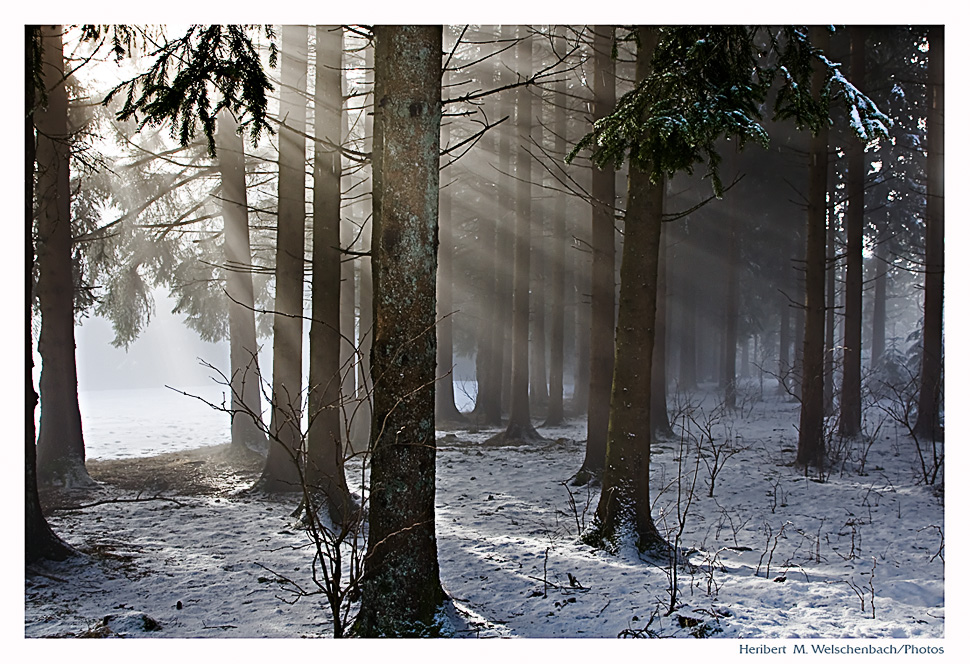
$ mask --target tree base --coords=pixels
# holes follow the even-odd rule
[[[597,517],[592,524],[581,536],[581,540],[586,544],[594,548],[605,550],[612,553],[617,553],[620,549],[623,542],[630,542],[638,553],[650,559],[661,561],[669,561],[673,548],[660,534],[652,523],[642,528],[638,531],[630,524],[619,526],[606,524]]]
[[[435,428],[444,428],[465,427],[470,426],[471,420],[455,408],[445,409],[435,412]]]
[[[579,487],[584,486],[591,483],[595,484],[599,484],[602,476],[602,468],[598,469],[588,469],[585,465],[572,477],[571,485]]]
[[[228,462],[247,464],[265,461],[267,455],[266,450],[260,451],[251,447],[237,444],[230,444],[230,446],[223,451],[220,456]]]
[[[63,461],[42,473],[38,468],[37,482],[40,487],[54,487],[67,490],[91,490],[100,488],[100,484],[90,477],[83,461],[74,462],[68,461]]]
[[[437,579],[425,579],[426,585],[419,589],[412,589],[411,598],[406,604],[396,603],[393,599],[389,602],[382,599],[393,596],[394,592],[381,592],[390,588],[386,585],[394,575],[393,570],[389,575],[385,575],[386,570],[377,569],[369,579],[366,572],[362,584],[361,609],[350,631],[351,636],[359,638],[431,638],[450,637],[454,635],[454,626],[447,616],[447,607],[452,603]]]
[[[76,550],[58,537],[45,523],[41,528],[45,531],[28,536],[28,540],[25,549],[25,561],[26,565],[42,560],[61,561],[77,554]]]
[[[531,424],[527,425],[528,426],[510,423],[506,430],[495,435],[483,442],[482,445],[493,446],[514,446],[540,444],[547,444],[555,441],[541,436]]]
[[[323,489],[311,492],[311,499],[314,505],[314,509],[318,515],[324,510],[334,531],[339,531],[343,530],[349,532],[360,529],[366,518],[366,511],[355,497],[349,493],[337,496],[330,496]],[[309,516],[305,497],[296,509],[291,513],[292,517],[299,518],[303,524],[307,524]]]
[[[247,493],[261,493],[270,494],[297,493],[302,491],[302,486],[298,480],[289,481],[263,474],[248,490]]]

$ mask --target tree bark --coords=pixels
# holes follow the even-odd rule
[[[550,300],[549,367],[549,400],[544,426],[555,426],[564,422],[564,378],[565,286],[566,232],[566,197],[561,195],[556,197],[551,220],[549,287]],[[566,154],[566,91],[564,79],[555,82],[554,139],[553,153],[557,155]],[[557,35],[555,42],[558,54],[564,52],[565,39]]]
[[[515,224],[514,234],[512,330],[512,367],[509,420],[506,429],[489,440],[489,444],[500,444],[512,442],[539,442],[545,440],[537,432],[532,424],[529,394],[530,355],[529,340],[531,252],[531,203],[532,189],[531,181],[532,161],[528,139],[530,134],[532,113],[531,92],[523,87],[517,90],[516,111],[516,125],[519,141],[516,159]],[[522,35],[516,47],[517,68],[521,76],[530,76],[533,42],[530,36]]]
[[[778,394],[784,396],[789,394],[790,373],[792,369],[790,353],[791,341],[790,337],[791,329],[791,317],[790,313],[791,305],[786,299],[780,303],[781,305],[779,316],[779,342],[778,365]]]
[[[376,191],[373,246],[375,331],[371,367],[374,378],[374,407],[368,545],[360,609],[354,629],[358,637],[436,635],[435,617],[445,597],[439,579],[434,520],[435,472],[434,388],[435,384],[435,298],[441,104],[442,27],[438,26],[375,26],[375,124],[374,167],[379,176]]]
[[[944,252],[944,31],[943,26],[932,26],[929,31],[929,91],[930,106],[927,121],[927,172],[925,266],[923,321],[923,338],[917,418],[915,428],[917,435],[934,440],[942,440],[940,417],[942,394],[943,344]]]
[[[651,183],[649,175],[630,165],[616,340],[616,352],[607,447],[602,490],[591,529],[583,538],[592,545],[614,545],[625,539],[631,539],[641,551],[661,549],[665,544],[652,519],[650,495],[651,387],[652,354],[655,331],[658,270],[663,204],[663,183]],[[637,80],[642,80],[650,74],[650,60],[657,41],[657,29],[642,26],[638,28]]]
[[[531,316],[532,324],[530,361],[531,365],[530,396],[532,407],[536,409],[546,409],[549,401],[548,368],[546,358],[547,349],[546,302],[548,291],[547,259],[548,243],[545,233],[547,218],[542,197],[530,205],[530,224],[532,228],[531,250],[532,254],[531,277]],[[529,119],[531,140],[541,148],[543,141],[543,94],[540,88],[536,97],[537,105],[532,105]],[[541,187],[543,183],[543,176],[540,172],[537,184]]]
[[[26,392],[25,461],[25,510],[24,514],[25,536],[25,563],[29,564],[40,559],[63,560],[74,551],[54,533],[44,515],[40,503],[37,482],[35,414],[38,398],[33,382],[33,370],[34,366],[32,332],[33,298],[29,288],[26,297],[26,320],[24,334],[26,349]],[[34,211],[34,173],[36,153],[36,140],[34,124],[36,109],[36,92],[35,77],[41,64],[42,37],[40,27],[27,25],[25,29],[25,78],[26,84],[25,107],[25,192],[26,284],[33,281],[34,259],[33,233]],[[59,31],[61,26],[53,26]]]
[[[687,392],[694,390],[697,384],[696,343],[696,286],[693,271],[690,266],[695,265],[695,237],[686,223],[678,244],[677,258],[674,267],[677,278],[675,282],[679,288],[677,301],[679,305],[680,317],[680,324],[675,336],[679,342],[678,363],[678,389]]]
[[[586,456],[576,479],[577,483],[584,483],[604,469],[610,413],[610,393],[614,372],[615,298],[615,173],[612,169],[601,170],[594,168],[592,174],[591,246],[592,262],[590,287],[589,380]],[[613,27],[597,26],[594,30],[594,122],[608,115],[614,108],[616,101],[616,86],[615,65],[612,58]]]
[[[796,464],[806,467],[814,466],[821,471],[825,466],[824,411],[823,395],[825,301],[826,200],[828,165],[827,159],[828,135],[827,124],[822,127],[810,140],[808,206],[806,232],[805,267],[805,304],[803,350],[801,361],[801,403],[798,446]],[[824,75],[817,64],[812,78],[813,96],[819,97]],[[812,27],[812,42],[824,50],[826,28]]]
[[[222,184],[222,208],[224,227],[224,253],[226,264],[226,291],[229,301],[230,380],[231,398],[231,447],[237,451],[255,450],[261,452],[266,451],[267,439],[261,425],[261,375],[258,363],[258,347],[255,323],[252,255],[251,251],[246,184],[245,155],[242,135],[238,133],[238,125],[227,108],[220,113],[217,128],[217,155]]]
[[[309,491],[324,498],[326,508],[335,523],[345,523],[352,518],[353,505],[345,477],[342,426],[342,393],[340,317],[341,274],[340,231],[341,198],[340,183],[342,169],[340,152],[322,141],[340,146],[342,129],[341,114],[342,32],[340,26],[318,26],[316,30],[316,61],[314,97],[313,203],[312,254],[312,307],[309,343],[308,421],[306,439],[306,481]]]
[[[41,330],[38,346],[41,359],[40,396],[41,412],[36,461],[38,481],[42,484],[58,484],[89,487],[94,485],[85,468],[85,453],[78,399],[74,328],[74,282],[73,271],[70,172],[70,151],[71,137],[68,122],[68,98],[63,55],[62,26],[41,26],[43,45],[43,79],[47,88],[47,106],[35,110],[37,177],[37,261],[39,272],[37,291],[41,316]]]
[[[350,430],[355,417],[358,376],[357,365],[359,358],[357,351],[357,283],[359,258],[344,254],[341,258],[340,320],[341,342],[340,365],[343,377],[341,398],[344,404],[342,411],[343,439],[352,452]],[[342,249],[355,249],[354,244],[359,238],[352,214],[347,213],[341,217],[340,244]],[[354,174],[342,172],[341,191],[345,186],[354,191],[362,191],[365,178],[359,170]],[[342,135],[349,140],[351,127],[358,117],[352,118],[349,112],[343,113]],[[348,93],[348,85],[347,76],[340,76],[342,94],[346,100]],[[364,223],[366,215],[360,214],[360,224]]]
[[[874,253],[874,263],[876,275],[874,280],[873,297],[872,332],[870,368],[877,368],[885,352],[886,310],[886,293],[888,272],[890,268],[889,263],[891,256],[889,250],[889,235],[888,231],[890,222],[887,214],[882,226],[879,230]]]
[[[735,205],[729,205],[729,217],[726,230],[728,234],[726,291],[725,304],[725,320],[723,342],[723,360],[721,364],[722,374],[721,381],[724,387],[725,408],[736,409],[737,399],[737,368],[736,364],[738,341],[738,322],[740,303],[740,256],[738,215],[739,211]]]
[[[351,412],[350,435],[350,444],[353,451],[358,452],[366,450],[370,442],[373,409],[370,361],[374,329],[373,312],[373,267],[371,257],[368,255],[357,257],[357,297],[358,301],[357,344],[357,389],[356,402]],[[368,209],[366,201],[361,212],[359,238],[360,246],[369,252],[372,248],[372,223],[367,219],[376,213],[380,173],[373,167],[373,159],[370,172],[371,188],[370,208]],[[366,111],[362,113],[364,153],[372,152],[379,139],[378,133],[381,129],[373,122],[374,112]],[[372,70],[374,65],[374,50],[371,44],[364,48],[364,70]]]
[[[590,341],[592,322],[589,286],[591,279],[591,254],[588,249],[590,242],[588,231],[589,225],[577,220],[574,232],[577,239],[578,248],[573,252],[574,296],[576,302],[574,319],[575,355],[574,389],[570,405],[570,413],[576,417],[582,417],[588,413],[590,386]]]
[[[847,258],[846,268],[842,382],[840,398],[840,432],[846,436],[857,436],[861,429],[861,365],[862,343],[863,279],[863,248],[865,193],[865,164],[864,145],[854,136],[849,138],[847,186],[848,210],[846,214]],[[858,88],[863,88],[865,73],[865,28],[853,25],[849,28],[851,41],[850,68],[852,83]]]
[[[512,130],[499,132],[499,168],[501,175],[499,179],[499,194],[503,199],[498,207],[501,215],[499,221],[496,254],[501,262],[498,271],[494,337],[495,348],[502,351],[496,354],[498,377],[500,413],[509,412],[511,397],[512,351],[512,325],[515,237],[514,184],[512,173],[516,159],[512,147]],[[510,90],[502,94],[502,110],[499,116],[512,118],[515,113],[516,92]],[[501,25],[501,36],[503,40],[510,41],[515,38],[514,27],[509,25]],[[514,54],[509,49],[503,59],[503,65],[511,71],[516,69]],[[510,73],[504,70],[502,80],[509,82]]]
[[[673,435],[667,411],[667,337],[668,286],[667,269],[668,236],[669,230],[662,224],[658,261],[656,320],[655,336],[652,356],[651,385],[651,434],[668,437]]]
[[[299,465],[302,448],[301,418],[303,413],[302,374],[304,248],[306,207],[305,202],[305,141],[306,127],[307,29],[305,25],[283,27],[280,105],[280,142],[276,262],[275,274],[276,284],[273,347],[273,382],[269,453],[257,487],[268,492],[295,491],[300,490],[300,474]]]
[[[541,211],[541,204],[533,204],[532,223],[535,235],[532,239],[531,318],[532,324],[530,360],[531,366],[530,389],[531,406],[536,409],[547,408],[549,399],[548,372],[546,357],[546,301],[548,286],[546,271],[546,253],[547,243],[544,232],[545,218]]]
[[[826,304],[825,327],[823,402],[825,414],[830,416],[834,403],[835,361],[835,320],[836,298],[836,273],[838,269],[835,246],[836,240],[836,233],[834,216],[832,208],[827,205],[826,254]],[[834,168],[832,174],[834,178]]]
[[[455,252],[453,206],[453,187],[445,187],[439,194],[440,213],[438,227],[439,225],[437,304],[437,375],[435,416],[437,423],[464,424],[467,420],[456,408],[453,371],[454,363],[454,296],[453,257]],[[441,129],[443,147],[447,148],[450,137],[450,123],[444,122]],[[449,75],[445,72],[445,85]]]
[[[479,239],[483,254],[482,259],[483,264],[482,281],[484,290],[476,354],[476,373],[477,387],[474,419],[476,423],[488,426],[498,426],[501,422],[501,385],[502,345],[499,337],[500,319],[498,311],[500,270],[498,238],[501,200],[494,200],[495,205],[481,216],[479,223]],[[498,141],[493,132],[487,132],[481,139],[484,155],[491,157],[498,153]],[[494,113],[501,114],[504,102],[499,94],[499,100],[494,102]],[[495,82],[501,86],[501,70],[495,70]]]

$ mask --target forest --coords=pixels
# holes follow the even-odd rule
[[[25,30],[26,265],[25,633],[26,637],[559,637],[743,639],[897,639],[871,647],[934,655],[944,638],[944,369],[943,26],[592,25],[26,25]],[[79,389],[80,331],[97,319],[110,325],[113,346],[131,353],[163,315],[175,316],[212,352],[186,359],[175,346],[149,349],[161,367],[192,359],[207,376],[206,386],[171,381],[151,390],[89,392]]]

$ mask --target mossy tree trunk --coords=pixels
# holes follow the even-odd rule
[[[628,201],[621,269],[618,317],[616,331],[615,356],[608,436],[602,489],[592,526],[584,537],[592,545],[610,545],[629,538],[643,551],[657,551],[666,546],[651,516],[650,483],[651,413],[651,372],[656,320],[658,270],[663,204],[663,182],[651,183],[649,175],[631,164],[628,182]],[[641,26],[638,30],[637,80],[642,80],[650,74],[650,59],[657,41],[657,28]]]
[[[354,630],[358,637],[435,635],[435,616],[445,597],[439,578],[434,521],[435,461],[434,399],[436,342],[435,331],[435,299],[441,103],[442,28],[438,26],[375,26],[375,209],[372,257],[374,272],[374,334],[371,369],[374,382],[374,402],[368,544],[360,610]]]
[[[74,328],[74,290],[70,179],[70,131],[68,121],[68,100],[63,53],[62,26],[45,25],[40,27],[43,46],[43,79],[47,88],[46,105],[35,109],[37,178],[36,184],[37,216],[37,261],[39,272],[36,292],[41,315],[41,330],[38,346],[42,361],[40,384],[41,413],[36,457],[38,481],[43,484],[56,483],[75,486],[93,485],[85,467],[85,452],[79,403]]]

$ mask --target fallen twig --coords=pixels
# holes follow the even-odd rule
[[[186,504],[172,498],[160,496],[153,496],[145,498],[140,497],[132,498],[119,498],[102,500],[70,507],[60,508],[64,511],[76,511],[107,504],[133,503],[155,501],[161,501],[170,502],[180,507],[186,507]]]

